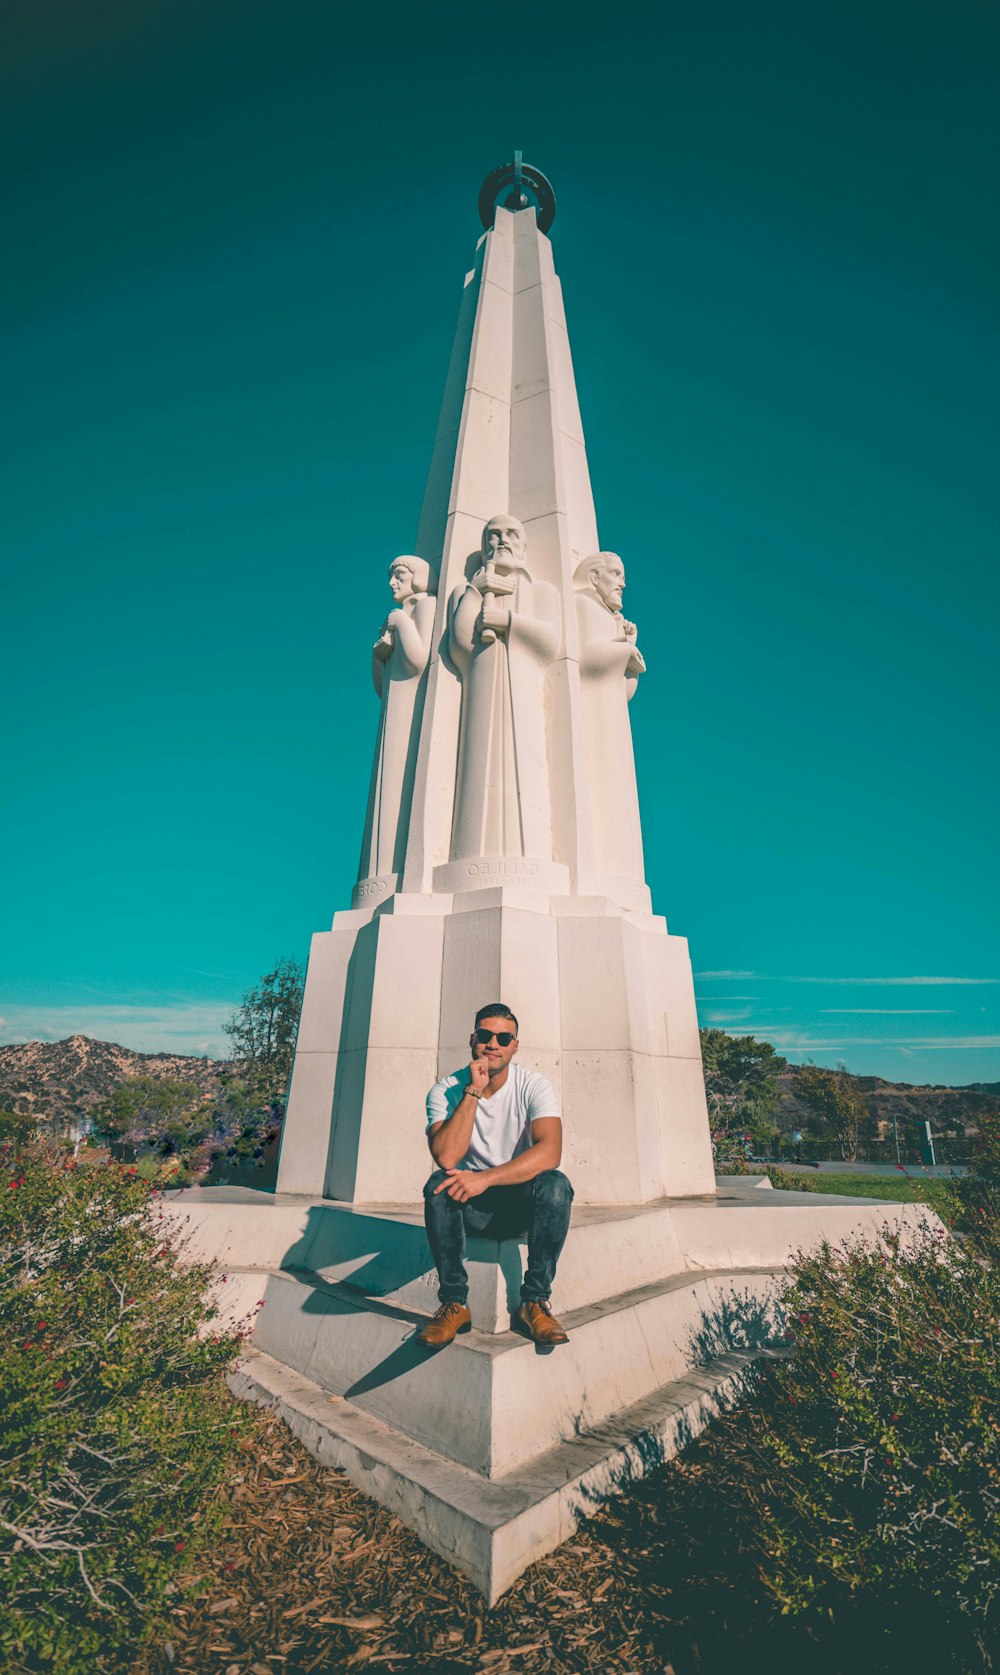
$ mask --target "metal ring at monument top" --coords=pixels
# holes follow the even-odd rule
[[[491,171],[484,181],[479,194],[479,214],[483,226],[488,230],[493,226],[497,206],[515,211],[535,206],[539,230],[546,234],[551,227],[555,216],[556,204],[555,194],[550,182],[539,169],[522,161],[522,154],[517,151],[513,161],[499,166]]]

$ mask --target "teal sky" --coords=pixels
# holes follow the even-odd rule
[[[86,1032],[145,1049],[220,1052],[220,1023],[246,986],[347,904],[357,862],[376,716],[368,649],[388,602],[385,565],[412,544],[483,175],[518,146],[552,178],[560,203],[552,239],[565,293],[603,544],[622,553],[649,673],[632,708],[649,875],[657,910],[691,940],[703,1022],[765,1035],[793,1056],[912,1081],[1000,1080],[1000,952],[996,757],[1000,15],[986,0],[664,4],[387,4],[16,0],[4,10],[0,118],[9,179],[2,306],[5,884],[0,912],[0,1041]]]

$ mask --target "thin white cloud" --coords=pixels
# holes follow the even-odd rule
[[[845,1048],[866,1046],[907,1049],[916,1052],[926,1050],[988,1050],[1000,1047],[1000,1034],[921,1037],[853,1036],[836,1037],[813,1035],[780,1027],[772,1027],[765,1023],[753,1023],[748,1026],[741,1022],[741,1033],[749,1033],[768,1040],[783,1052],[841,1051]]]
[[[751,979],[757,976],[757,972],[746,970],[708,970],[695,973],[695,978],[706,979]]]
[[[1000,979],[945,976],[914,976],[874,977],[828,977],[800,976],[788,977],[783,980],[793,983],[858,986],[951,986],[955,985],[970,986],[993,985],[1000,983]]]
[[[954,1015],[953,1009],[897,1009],[875,1008],[821,1008],[820,1015],[863,1016],[929,1016]]]
[[[174,1005],[137,1005],[117,1004],[43,1007],[27,1005],[8,1007],[0,1026],[0,1045],[37,1040],[51,1043],[78,1034],[116,1043],[137,1052],[169,1053],[220,1058],[227,1056],[230,1044],[221,1027],[234,1010],[232,1004],[192,1002]]]

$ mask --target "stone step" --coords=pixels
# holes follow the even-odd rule
[[[564,1315],[571,1341],[546,1355],[517,1333],[468,1333],[440,1352],[429,1352],[414,1339],[426,1316],[384,1301],[359,1298],[349,1287],[299,1272],[269,1275],[253,1337],[254,1346],[326,1390],[483,1476],[494,1478],[585,1430],[589,1431],[682,1375],[695,1363],[735,1348],[754,1347],[773,1336],[772,1300],[777,1277],[773,1271],[748,1270],[673,1277]]]
[[[266,1200],[258,1205],[207,1197],[196,1189],[175,1196],[166,1207],[193,1258],[215,1261],[229,1273],[280,1269],[314,1274],[404,1307],[431,1312],[437,1307],[437,1280],[420,1209],[398,1205],[380,1209],[325,1202]],[[577,1210],[559,1265],[552,1301],[557,1312],[577,1309],[610,1295],[651,1283],[685,1267],[666,1204],[598,1210],[590,1206]],[[470,1283],[469,1303],[477,1330],[506,1332],[511,1310],[517,1306],[526,1258],[525,1241],[469,1239],[466,1262]]]
[[[637,1206],[575,1206],[569,1235],[559,1261],[551,1304],[559,1316],[681,1273],[785,1267],[797,1250],[862,1236],[876,1237],[887,1221],[905,1233],[927,1215],[923,1206],[748,1189],[738,1181],[727,1184],[717,1201],[669,1201]],[[163,1207],[193,1258],[216,1261],[228,1273],[286,1270],[313,1274],[404,1308],[432,1312],[437,1304],[437,1281],[418,1206],[359,1206],[224,1188],[207,1188],[168,1194]],[[510,1309],[516,1307],[525,1260],[524,1242],[474,1239],[468,1243],[469,1302],[476,1329],[500,1334],[508,1329]]]
[[[596,1427],[580,1431],[511,1472],[489,1480],[422,1445],[404,1433],[259,1351],[251,1350],[230,1379],[236,1394],[275,1409],[308,1449],[322,1464],[342,1469],[354,1484],[398,1516],[426,1545],[470,1578],[491,1606],[531,1563],[558,1547],[608,1496],[623,1490],[684,1448],[740,1389],[754,1363],[767,1349],[724,1354],[672,1381]]]

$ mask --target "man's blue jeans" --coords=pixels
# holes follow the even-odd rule
[[[428,1239],[438,1273],[440,1303],[468,1301],[468,1277],[464,1262],[467,1234],[497,1240],[527,1236],[528,1260],[521,1287],[521,1301],[547,1301],[569,1225],[573,1189],[567,1177],[558,1170],[546,1170],[525,1183],[491,1187],[464,1204],[435,1189],[446,1179],[444,1170],[437,1170],[424,1187],[425,1222]]]

